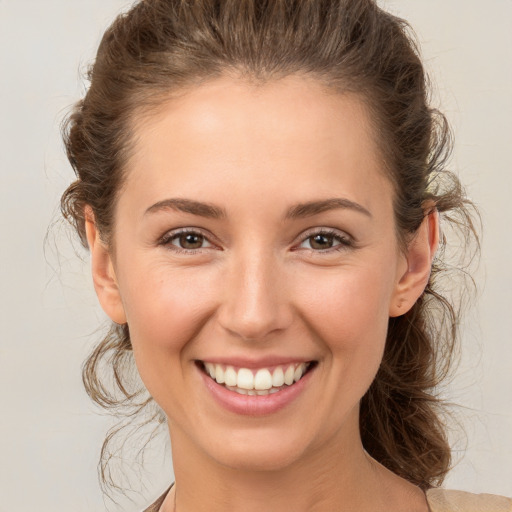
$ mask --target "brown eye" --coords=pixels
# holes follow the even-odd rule
[[[194,232],[183,232],[175,235],[170,238],[168,243],[180,249],[187,250],[195,250],[207,247],[211,247],[211,245],[208,241],[205,236],[200,233]]]
[[[334,246],[334,236],[325,234],[318,234],[313,236],[309,237],[309,243],[311,248],[317,250],[328,249]]]
[[[201,247],[203,243],[204,238],[202,235],[194,234],[182,234],[179,238],[180,247],[187,249],[197,249]]]
[[[306,237],[300,245],[300,248],[312,250],[318,252],[334,250],[339,250],[353,246],[351,239],[343,234],[344,233],[325,231],[320,231]]]

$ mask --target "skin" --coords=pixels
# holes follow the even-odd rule
[[[364,452],[359,435],[359,402],[373,380],[381,362],[389,317],[404,314],[424,291],[438,240],[437,215],[429,214],[405,251],[397,243],[392,203],[393,188],[384,171],[364,103],[358,96],[328,93],[314,80],[293,76],[258,87],[227,76],[208,83],[164,103],[157,116],[135,120],[135,149],[115,211],[114,247],[108,248],[100,240],[89,209],[87,227],[95,288],[105,312],[117,323],[128,322],[137,366],[146,387],[168,417],[176,484],[161,509],[165,512],[292,510],[299,511],[428,511],[423,492],[381,466]],[[217,404],[206,389],[196,362],[229,356],[256,360],[269,356],[318,362],[301,394],[280,411],[259,417],[236,414]],[[155,205],[170,198],[188,199],[214,205],[224,213],[219,219]],[[286,218],[297,204],[341,197],[364,208],[338,207],[302,217]],[[174,230],[185,228],[205,236],[198,250],[183,246]],[[315,245],[311,237],[327,230],[324,246]]]

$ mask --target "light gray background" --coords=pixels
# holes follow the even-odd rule
[[[54,227],[43,255],[44,239],[49,225],[58,218],[57,207],[60,194],[72,178],[59,137],[59,124],[68,106],[80,96],[79,72],[92,57],[102,32],[114,15],[130,4],[122,0],[0,0],[0,374],[0,511],[105,511],[94,468],[108,419],[97,415],[81,388],[80,365],[96,336],[94,331],[104,320],[93,294],[87,263],[76,258],[63,227]],[[440,100],[456,132],[456,145],[453,166],[462,176],[473,199],[480,205],[485,227],[481,270],[479,274],[480,298],[465,322],[464,353],[458,376],[448,391],[448,397],[466,407],[458,412],[467,432],[467,452],[446,482],[447,487],[512,495],[512,211],[511,207],[512,177],[512,0],[388,0],[385,5],[411,22],[422,44],[423,53],[438,89]],[[161,472],[148,487],[147,497],[155,496],[171,477]],[[453,436],[457,459],[461,459],[464,438]],[[124,504],[120,510],[137,510],[137,506]]]

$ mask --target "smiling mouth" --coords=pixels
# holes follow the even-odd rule
[[[218,384],[223,386],[229,390],[242,395],[261,396],[277,393],[291,386],[297,382],[316,365],[315,361],[279,365],[268,368],[251,369],[200,361],[197,362],[202,371]]]

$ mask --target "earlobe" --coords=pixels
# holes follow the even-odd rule
[[[85,224],[87,240],[91,255],[91,266],[92,274],[95,290],[101,305],[106,314],[117,324],[122,324],[126,323],[126,318],[110,253],[108,249],[100,237],[99,232],[95,223],[94,215],[91,208],[88,205],[85,210]]]
[[[414,237],[407,248],[406,259],[406,267],[405,271],[400,273],[399,278],[390,305],[389,317],[395,317],[402,315],[411,309],[414,304],[421,295],[428,283],[433,260],[439,244],[439,215],[436,209],[432,208],[424,218]]]

